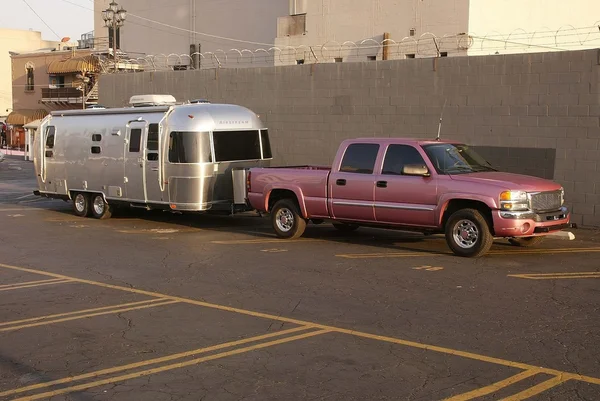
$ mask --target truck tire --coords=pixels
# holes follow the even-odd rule
[[[296,239],[302,236],[306,227],[306,220],[300,215],[298,207],[294,201],[290,199],[282,199],[277,202],[271,211],[271,218],[273,227],[278,237],[289,239]]]
[[[527,237],[511,238],[508,240],[510,244],[520,247],[532,247],[537,245],[542,242],[545,238],[544,236],[534,236],[532,237]]]
[[[90,214],[90,198],[89,194],[79,192],[74,194],[73,201],[73,208],[74,214],[80,217],[88,217]]]
[[[351,232],[355,231],[360,227],[357,225],[344,223],[334,222],[332,223],[333,227],[342,232]]]
[[[493,237],[488,223],[482,213],[475,209],[461,209],[452,214],[449,218],[446,224],[445,231],[446,240],[448,245],[455,255],[463,257],[480,257],[487,253],[493,244]]]
[[[110,218],[112,214],[110,206],[107,203],[104,198],[101,194],[95,194],[92,196],[91,209],[93,217],[97,219],[101,219],[101,220]]]

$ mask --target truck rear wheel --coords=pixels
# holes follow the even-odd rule
[[[449,218],[446,224],[445,231],[446,240],[448,245],[454,254],[463,257],[480,257],[487,253],[493,244],[493,237],[488,223],[480,211],[473,209],[461,209],[452,214]]]
[[[92,214],[94,218],[101,219],[106,219],[110,218],[112,214],[110,206],[107,203],[104,198],[101,194],[96,194],[92,196]]]
[[[295,239],[301,237],[305,230],[306,226],[306,220],[300,215],[298,207],[294,201],[290,199],[282,199],[275,204],[271,212],[272,225],[278,237],[289,239]]]
[[[88,217],[90,213],[90,198],[89,194],[79,192],[74,194],[73,203],[73,210],[75,214],[80,217]]]
[[[531,237],[527,237],[511,238],[509,239],[509,243],[515,246],[524,247],[532,247],[537,245],[542,242],[545,238],[544,236],[535,236]]]

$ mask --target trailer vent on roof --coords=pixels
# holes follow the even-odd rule
[[[195,99],[190,101],[191,104],[200,104],[204,103],[205,104],[209,104],[210,102],[209,100],[203,99]]]
[[[135,95],[130,98],[130,104],[134,107],[162,106],[169,105],[176,105],[176,99],[171,95]]]

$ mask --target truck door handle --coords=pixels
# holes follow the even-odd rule
[[[377,181],[376,186],[380,188],[387,188],[387,181]]]
[[[336,185],[343,186],[347,185],[346,184],[346,179],[339,179],[337,180],[336,181]]]

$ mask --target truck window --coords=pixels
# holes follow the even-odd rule
[[[270,141],[267,128],[263,130],[261,130],[261,134],[262,154],[262,158],[265,159],[271,159],[272,157],[272,152],[270,144]]]
[[[259,130],[248,130],[246,131],[217,131],[213,132],[213,137],[215,157],[215,162],[226,162],[252,160],[260,160],[262,157],[261,152]]]
[[[212,162],[212,158],[210,146],[210,139],[208,133],[196,132],[171,132],[169,138],[168,159],[170,163],[201,163]]]
[[[372,174],[373,172],[379,149],[379,144],[350,144],[346,150],[340,168],[340,172],[356,173],[363,174]]]
[[[129,152],[135,153],[140,151],[141,137],[141,129],[132,129],[130,132]]]
[[[416,164],[425,166],[426,164],[424,160],[416,148],[409,145],[390,145],[387,150],[382,171],[382,174],[387,175],[402,175],[402,170],[405,165]]]

